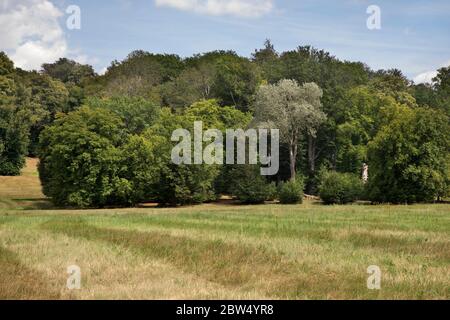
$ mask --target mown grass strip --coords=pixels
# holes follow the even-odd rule
[[[357,275],[352,273],[327,273],[321,274],[315,270],[306,270],[302,272],[300,265],[288,260],[282,255],[261,246],[257,247],[229,243],[219,240],[201,240],[184,237],[177,237],[159,232],[144,232],[99,228],[87,224],[81,219],[66,221],[58,218],[41,225],[45,230],[57,233],[61,233],[71,237],[82,238],[93,241],[103,241],[111,245],[120,246],[124,248],[152,258],[162,259],[186,272],[192,273],[208,280],[227,286],[239,287],[244,290],[251,290],[255,288],[265,291],[267,295],[281,298],[314,297],[323,297],[323,292],[334,292],[341,295],[367,294],[364,285],[364,274]]]
[[[165,228],[177,228],[185,230],[189,229],[216,232],[222,232],[259,237],[281,238],[307,239],[319,243],[329,242],[336,244],[349,244],[359,249],[367,249],[374,248],[386,252],[397,254],[401,252],[405,254],[416,255],[427,257],[437,261],[450,262],[450,243],[447,241],[430,241],[430,237],[425,236],[411,237],[406,238],[389,234],[390,228],[386,235],[368,231],[353,230],[353,226],[349,224],[339,226],[331,226],[318,222],[309,222],[305,221],[296,223],[288,222],[276,219],[269,221],[253,222],[255,221],[240,222],[220,221],[209,220],[205,221],[189,219],[183,219],[171,217],[151,216],[147,217],[126,217],[126,222],[141,226],[155,226]],[[123,225],[123,217],[117,217],[117,222]]]

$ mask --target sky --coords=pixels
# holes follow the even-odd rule
[[[113,60],[123,60],[131,51],[139,49],[155,53],[174,53],[183,57],[218,49],[233,50],[243,56],[251,56],[255,49],[262,47],[265,39],[270,39],[278,52],[292,50],[301,45],[309,45],[328,51],[341,60],[362,61],[374,69],[399,68],[409,78],[417,83],[431,81],[438,68],[450,65],[450,0],[444,0],[114,0],[0,0],[0,51],[5,51],[18,67],[29,70],[39,69],[42,63],[52,62],[61,57],[67,57],[82,63],[92,64],[98,73],[103,73]],[[367,11],[372,4],[380,9],[380,29],[368,29],[367,20],[373,21],[373,11]],[[73,6],[80,8],[79,15]],[[75,24],[80,20],[80,28]]]

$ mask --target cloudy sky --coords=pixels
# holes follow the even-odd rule
[[[231,49],[247,57],[269,37],[275,45],[276,49],[280,51],[293,49],[299,45],[309,44],[321,49],[325,49],[341,59],[364,62],[374,69],[399,67],[409,78],[419,82],[426,81],[433,77],[436,69],[450,64],[450,1],[446,0],[248,0],[115,0],[103,1],[81,0],[0,0],[0,50],[7,52],[17,66],[27,69],[38,69],[43,62],[51,62],[63,56],[93,65],[99,73],[115,59],[120,60],[133,50],[138,49],[162,53],[174,53],[185,56],[217,49]],[[368,30],[366,22],[370,14],[366,12],[369,5],[377,5],[381,10],[381,30]],[[81,29],[67,29],[67,20],[71,15],[65,12],[70,5],[77,5],[81,10]]]

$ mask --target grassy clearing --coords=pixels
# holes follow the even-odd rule
[[[310,201],[300,206],[268,205],[264,206],[208,205],[170,209],[145,208],[102,210],[53,210],[40,192],[38,180],[31,161],[25,175],[17,178],[0,177],[0,270],[7,270],[0,274],[0,298],[126,299],[265,299],[448,299],[450,295],[450,205],[385,206],[324,206]],[[80,265],[82,272],[82,290],[70,291],[65,288],[67,276],[66,267],[73,264]],[[368,265],[379,265],[382,271],[382,288],[378,291],[368,290],[366,286]]]

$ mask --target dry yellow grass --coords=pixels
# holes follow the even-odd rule
[[[23,176],[14,178],[1,178],[0,204],[0,270],[7,270],[0,273],[0,298],[39,299],[43,298],[84,299],[247,299],[281,298],[300,299],[448,299],[450,295],[450,205],[382,206],[323,206],[311,200],[300,206],[244,206],[211,204],[173,209],[144,208],[99,210],[54,210],[43,200],[33,162],[29,161]],[[80,266],[82,273],[82,289],[73,291],[66,289],[66,267],[73,264]],[[380,266],[382,273],[382,289],[373,291],[366,288],[367,267],[374,264]]]

